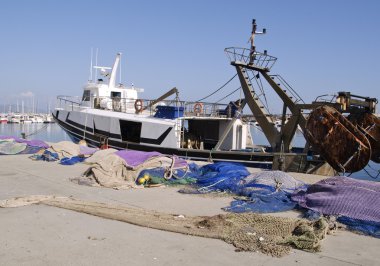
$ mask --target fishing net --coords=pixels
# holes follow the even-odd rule
[[[274,192],[269,192],[265,190],[261,191],[257,191],[251,194],[251,196],[247,198],[236,198],[236,200],[232,201],[228,207],[224,207],[223,210],[231,212],[240,213],[245,212],[268,213],[280,212],[292,210],[296,207],[296,203],[292,202],[288,195],[282,191]]]
[[[1,141],[0,142],[0,154],[7,155],[12,155],[19,154],[24,151],[27,147],[27,144],[23,143],[17,143],[13,141],[3,140]]]
[[[72,165],[77,163],[82,162],[87,158],[84,158],[90,156],[95,153],[99,149],[91,148],[86,146],[80,145],[67,141],[63,141],[56,143],[51,143],[51,147],[40,149],[35,151],[33,155],[29,157],[33,160],[39,160],[51,162],[52,161],[59,161],[60,164],[65,165]],[[43,145],[36,141],[31,141],[29,142],[35,145]],[[36,148],[39,146],[29,146],[28,147]]]
[[[350,218],[349,217],[341,216],[342,217],[338,217],[337,221],[347,226],[347,229],[354,231],[359,232],[363,234],[372,236],[378,238],[380,238],[380,222],[373,222]]]
[[[32,154],[39,151],[42,147],[47,144],[42,141],[36,140],[27,140],[9,136],[0,136],[0,154],[5,155],[27,154]]]
[[[239,182],[236,187],[237,187],[236,194],[244,197],[232,202],[231,203],[230,207],[223,208],[224,210],[234,212],[248,212],[246,211],[264,213],[278,212],[290,210],[296,208],[296,203],[291,200],[290,195],[296,191],[302,190],[306,190],[307,186],[302,182],[293,178],[293,177],[286,173],[281,171],[264,171],[258,173],[252,174],[246,177]]]
[[[219,163],[210,164],[200,167],[195,164],[190,164],[189,167],[192,177],[196,178],[197,182],[196,183],[197,189],[196,193],[199,192],[203,193],[214,192],[230,192],[235,193],[239,189],[238,186],[239,182],[245,177],[249,175],[248,171],[243,165],[234,163],[218,162]],[[187,193],[192,193],[192,190],[183,190],[180,192]]]
[[[371,181],[358,180],[351,178],[341,176],[337,176],[322,180],[310,186],[305,193],[302,191],[291,196],[293,200],[303,207],[320,213],[324,215],[337,215],[359,220],[380,223],[380,183]]]
[[[171,177],[167,179],[168,175],[168,171],[167,168],[161,168],[145,169],[141,171],[137,179],[137,181],[141,180],[141,184],[147,185],[154,184],[177,185],[186,185],[195,183],[196,179],[192,177],[192,174],[186,169],[177,169],[173,170]]]
[[[292,195],[292,199],[302,207],[308,209],[308,215],[315,213],[323,215],[329,215],[337,217],[338,221],[346,225],[348,229],[359,231],[365,234],[371,235],[375,237],[380,237],[380,183],[371,181],[357,180],[342,176],[338,176],[323,180],[312,185],[305,191],[301,191]]]
[[[81,156],[74,156],[70,158],[63,158],[60,160],[60,164],[65,165],[73,165],[77,163],[83,162],[85,159],[85,157]]]
[[[81,177],[71,179],[71,181],[82,185],[99,186],[118,189],[136,188],[145,183],[145,179],[141,182],[137,182],[139,177],[148,176],[150,181],[156,184],[160,183],[164,183],[171,178],[177,175],[184,175],[188,168],[187,162],[175,156],[168,157],[158,153],[148,153],[124,150],[109,154],[103,158],[94,162],[84,173]],[[176,183],[188,183],[192,180],[182,179]]]
[[[78,200],[71,198],[57,198],[49,196],[40,196],[40,201],[37,196],[31,196],[29,201],[28,197],[24,198],[16,198],[4,201],[0,201],[0,207],[17,207],[19,201],[19,206],[38,203],[57,207],[97,216],[109,219],[121,221],[140,226],[167,231],[196,236],[220,239],[235,246],[237,251],[259,251],[263,253],[277,257],[283,256],[289,253],[293,247],[314,252],[320,250],[321,246],[321,241],[328,232],[328,223],[323,219],[313,222],[302,219],[283,218],[251,213],[237,214],[231,213],[212,216],[187,216],[162,213],[154,211],[134,208],[123,206]]]
[[[295,179],[291,176],[281,171],[265,171],[249,175],[245,167],[239,164],[221,162],[219,163],[211,164],[201,167],[194,165],[190,165],[191,176],[197,180],[193,189],[186,188],[179,191],[183,193],[198,193],[221,192],[227,192],[239,196],[237,200],[233,201],[230,206],[222,209],[227,211],[239,213],[246,212],[254,212],[265,213],[285,211],[295,209],[296,203],[290,200],[290,194],[300,190],[306,190],[306,185],[302,182]]]
[[[48,148],[49,146],[46,142],[39,140],[28,140],[20,138],[13,136],[0,136],[0,140],[4,140],[13,141],[19,143],[24,143],[28,145],[28,146],[40,148]]]
[[[97,151],[89,157],[84,161],[87,164],[94,164],[100,161],[109,155],[114,153],[118,150],[111,148],[108,149],[100,150]]]
[[[41,150],[29,157],[30,159],[35,160],[40,160],[49,162],[58,161],[59,159],[59,155],[56,153],[52,152],[47,149],[45,150]]]
[[[67,157],[65,158],[70,158],[74,156],[78,156],[80,153],[80,145],[74,143],[69,141],[60,141],[62,142],[52,143],[51,142],[51,147],[48,149],[50,152],[57,153],[59,158],[60,159]]]

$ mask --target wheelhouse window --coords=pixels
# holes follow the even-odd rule
[[[90,101],[90,90],[84,90],[83,94],[82,101]]]
[[[121,92],[119,92],[111,91],[111,98],[121,98]]]

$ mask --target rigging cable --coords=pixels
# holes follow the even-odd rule
[[[41,128],[36,130],[33,132],[29,134],[25,135],[25,138],[36,134],[47,128],[48,124],[45,125]]]
[[[240,87],[236,89],[227,95],[215,102],[215,103],[219,103],[220,102],[231,95],[237,91],[241,89],[241,85]]]
[[[224,84],[219,88],[207,96],[202,98],[196,101],[198,102],[202,101],[207,98],[208,98],[213,95],[217,92],[223,88],[237,76],[237,74],[236,74],[231,78]]]

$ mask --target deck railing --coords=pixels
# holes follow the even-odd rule
[[[252,59],[253,59],[253,64],[257,66],[263,68],[268,69],[270,70],[275,63],[277,59],[276,57],[268,55],[265,50],[264,53],[263,53],[255,51],[252,58],[251,57],[251,50],[246,48],[234,47],[227,47],[229,48],[225,48],[225,52],[231,63],[232,62],[240,62],[244,64],[250,64]]]
[[[146,99],[134,99],[114,97],[93,97],[88,101],[82,101],[81,97],[77,96],[57,96],[57,108],[69,111],[77,111],[88,108],[103,109],[117,112],[154,115],[157,111],[156,109],[158,105],[169,106],[182,107],[183,113],[184,116],[205,117],[232,117],[234,114],[234,108],[227,104],[214,103],[170,100],[164,100],[154,104],[154,100]]]

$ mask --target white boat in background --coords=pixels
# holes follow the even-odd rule
[[[44,121],[43,117],[37,114],[33,114],[35,115],[30,115],[29,117],[33,123],[43,123]]]
[[[47,114],[43,116],[43,123],[55,123],[55,122],[52,115],[51,114]]]
[[[21,123],[28,124],[33,123],[33,122],[30,116],[28,115],[22,115],[21,118]]]
[[[21,114],[14,114],[10,116],[10,120],[8,116],[8,123],[13,123],[20,124],[22,119],[22,118]]]
[[[16,117],[12,117],[10,121],[9,122],[9,123],[13,123],[20,124],[21,122],[20,118]]]
[[[8,123],[8,117],[5,115],[1,115],[0,118],[0,123],[4,124]]]

